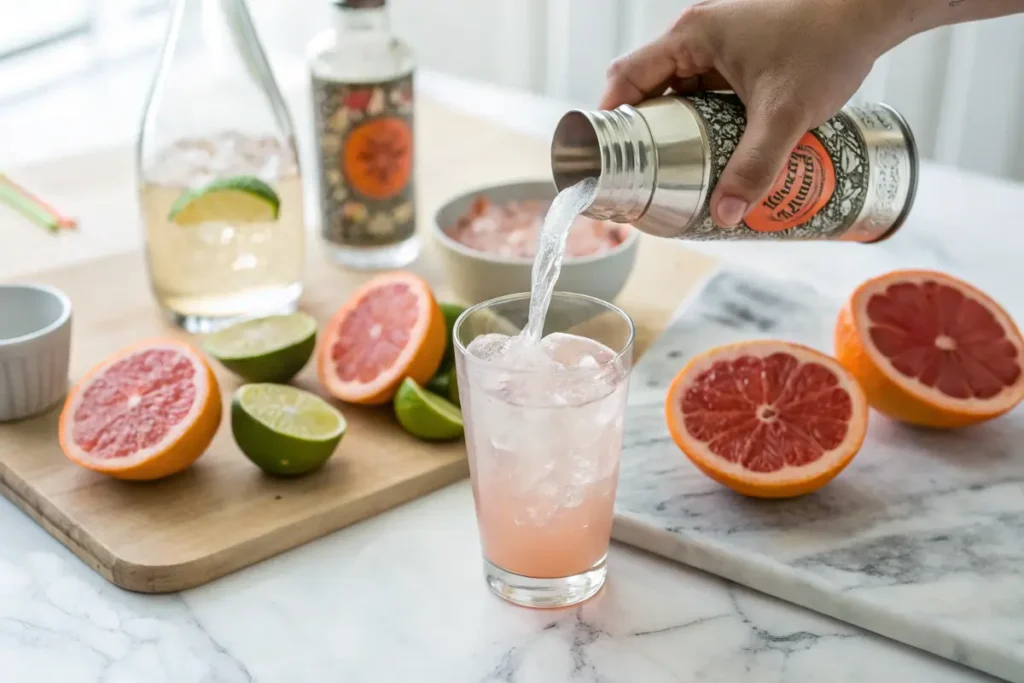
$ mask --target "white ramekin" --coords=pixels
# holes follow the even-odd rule
[[[42,413],[56,404],[65,396],[67,389],[71,339],[71,303],[67,296],[56,288],[39,284],[0,284],[0,421],[18,420]]]

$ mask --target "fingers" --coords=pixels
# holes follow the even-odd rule
[[[763,104],[759,107],[756,101],[747,110],[747,127],[716,187],[712,197],[712,216],[718,225],[729,228],[737,226],[752,207],[766,196],[800,139],[807,131],[809,127],[802,112],[795,108],[775,108]]]
[[[682,79],[675,79],[670,84],[671,89],[676,92],[682,94],[711,91],[729,91],[733,90],[732,85],[720,74],[713,69],[705,73]]]
[[[676,63],[672,53],[674,46],[664,37],[614,61],[608,70],[606,87],[599,105],[600,109],[613,109],[623,104],[638,104],[649,96],[662,94],[675,74]]]
[[[612,64],[608,71],[606,87],[599,106],[602,109],[612,109],[623,104],[635,105],[649,97],[663,94],[670,84],[707,72],[713,68],[712,52],[707,44],[707,31],[703,30],[704,11],[692,6],[681,17],[672,30],[653,42],[616,60]]]

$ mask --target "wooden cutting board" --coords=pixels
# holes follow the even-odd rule
[[[319,473],[294,480],[267,478],[235,448],[226,420],[208,452],[189,471],[159,482],[141,484],[116,481],[78,468],[63,457],[56,440],[57,410],[29,421],[0,425],[0,491],[104,577],[124,589],[150,593],[170,592],[199,585],[412,499],[467,476],[468,471],[463,443],[435,445],[416,441],[402,432],[387,408],[371,409],[341,406],[350,426],[334,458]],[[47,242],[30,225],[17,225],[5,214],[0,221],[0,236],[10,246],[0,258],[4,277],[50,283],[67,292],[74,304],[72,381],[108,354],[129,343],[154,335],[188,336],[165,325],[153,304],[145,277],[143,258],[131,239],[141,231],[134,221],[130,150],[115,150],[12,173],[12,177],[32,178],[34,190],[82,219],[81,234],[65,237],[56,249],[65,263],[76,249],[89,253],[110,252],[101,246],[120,233],[131,251],[25,277],[26,263],[45,260]],[[427,104],[420,110],[419,161],[421,229],[439,204],[456,192],[505,178],[546,177],[548,159],[545,143]],[[660,332],[685,295],[712,268],[712,260],[653,239],[643,239],[632,279],[618,301],[637,322],[637,352],[642,352]],[[323,323],[366,276],[331,266],[313,239],[301,307]],[[414,269],[430,279],[443,300],[446,292],[429,244]],[[218,368],[225,401],[239,384]],[[309,367],[296,384],[314,391],[320,390]],[[93,185],[85,195],[75,177]],[[112,214],[120,217],[115,226],[104,222]]]

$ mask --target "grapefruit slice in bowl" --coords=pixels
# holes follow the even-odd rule
[[[122,349],[92,368],[68,394],[59,421],[59,440],[63,451],[69,459],[88,469],[125,480],[154,480],[185,470],[206,451],[220,424],[222,408],[219,386],[211,368],[203,356],[187,344],[171,339],[153,339]]]
[[[1010,316],[991,297],[955,277],[934,271],[910,270],[893,272],[865,281],[855,290],[838,316],[835,332],[835,356],[860,382],[872,407],[891,418],[914,425],[935,428],[953,428],[982,422],[1007,412],[1024,399],[1024,340]]]
[[[340,308],[325,328],[317,355],[318,376],[325,389],[336,398],[350,403],[376,405],[391,401],[404,379],[408,376],[423,386],[431,379],[440,365],[446,348],[446,320],[428,284],[417,275],[401,271],[378,275],[359,288]]]
[[[673,381],[665,401],[666,420],[673,440],[697,467],[714,480],[744,495],[763,498],[785,498],[807,494],[825,485],[846,467],[861,447],[867,430],[868,404],[855,379],[835,360],[809,347],[777,340],[741,342],[713,348],[692,359]]]

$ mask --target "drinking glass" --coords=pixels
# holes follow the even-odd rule
[[[596,594],[606,580],[606,557],[611,531],[635,327],[628,315],[613,305],[585,295],[555,292],[545,322],[542,343],[552,359],[549,365],[525,367],[505,361],[485,360],[466,351],[475,338],[487,334],[515,335],[527,325],[531,295],[515,294],[484,302],[464,312],[454,326],[457,372],[475,506],[483,552],[486,580],[492,591],[508,601],[524,606],[554,608],[576,604]]]

